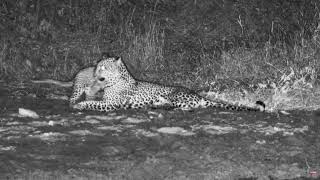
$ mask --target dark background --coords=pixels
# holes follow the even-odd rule
[[[69,80],[82,68],[93,65],[98,59],[102,52],[110,52],[116,55],[121,55],[129,65],[130,70],[138,77],[165,82],[174,81],[188,86],[201,85],[217,79],[240,78],[279,78],[279,68],[285,72],[290,66],[298,71],[306,66],[311,67],[318,72],[318,30],[320,1],[316,0],[184,0],[158,0],[152,1],[142,0],[2,0],[0,4],[1,23],[0,28],[0,75],[2,80],[16,80],[21,81],[42,78],[52,78],[62,80]]]

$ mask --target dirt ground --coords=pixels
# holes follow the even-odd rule
[[[147,109],[111,112],[112,113],[86,112],[77,112],[69,108],[67,98],[69,91],[23,84],[15,85],[0,83],[0,179],[135,179],[139,180],[162,179],[286,179],[313,179],[320,178],[320,117],[319,112],[293,111],[288,114],[261,112],[235,112],[218,109],[198,109],[191,111],[155,109]],[[39,118],[22,117],[18,112],[18,108],[30,109],[38,114]]]

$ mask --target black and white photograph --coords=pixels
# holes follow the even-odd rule
[[[320,179],[320,0],[0,0],[0,180],[313,180]]]

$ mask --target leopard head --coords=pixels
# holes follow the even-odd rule
[[[97,65],[94,73],[95,81],[94,85],[96,86],[103,87],[110,87],[115,85],[119,83],[120,82],[135,83],[135,80],[129,72],[126,67],[121,57],[111,57],[108,55],[103,55],[101,60],[99,61]]]

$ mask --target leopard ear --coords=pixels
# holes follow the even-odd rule
[[[111,55],[107,52],[103,52],[102,55],[102,59],[106,59],[111,57]]]
[[[121,57],[115,57],[114,63],[115,61],[117,65],[119,65],[123,64],[122,59]]]

